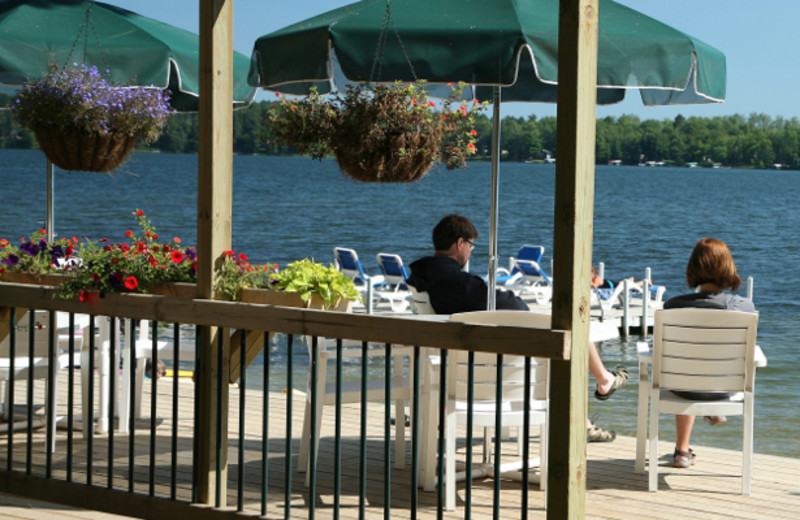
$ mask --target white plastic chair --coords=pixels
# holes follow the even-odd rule
[[[518,427],[518,439],[523,442],[522,429],[524,424],[525,372],[525,356],[502,356],[501,408],[497,411],[497,354],[474,353],[473,400],[472,426],[491,429],[496,426],[496,413],[502,414],[502,427]],[[456,490],[456,425],[467,423],[468,409],[467,391],[468,387],[469,352],[451,349],[448,356],[447,377],[447,400],[445,440],[446,448],[445,458],[446,506],[449,511],[455,510]],[[549,362],[544,358],[531,358],[529,426],[540,426],[540,457],[529,460],[530,466],[540,466],[540,488],[545,489],[546,474],[548,387]],[[537,328],[550,328],[550,319],[548,315],[519,311],[479,311],[452,315],[450,320],[466,323]],[[495,452],[494,464],[487,469],[494,474],[522,469],[520,463],[499,464],[500,454]],[[460,473],[459,478],[467,478],[466,474]],[[523,446],[520,442],[520,455]]]
[[[13,374],[15,385],[19,381],[26,381],[30,378],[44,380],[49,385],[49,329],[51,325],[57,327],[56,323],[51,323],[48,311],[37,310],[33,311],[34,327],[33,345],[31,346],[29,333],[31,324],[29,311],[18,309],[23,314],[17,319],[14,342]],[[52,394],[54,398],[53,402],[49,401],[50,389],[46,386],[45,395],[45,417],[50,416],[51,422],[45,426],[52,432],[50,450],[55,452],[58,396],[58,371],[69,367],[69,354],[64,352],[61,347],[58,334],[55,334],[54,374]],[[10,393],[15,391],[10,384],[12,363],[10,335],[0,341],[0,381],[6,381],[4,413],[8,413],[7,406],[10,400]],[[32,349],[33,361],[31,364],[30,353]],[[21,392],[17,391],[15,397]],[[30,407],[33,403],[27,403]]]
[[[708,309],[682,309],[660,310],[656,312],[652,355],[646,342],[638,342],[640,373],[637,433],[636,472],[643,472],[645,464],[645,438],[647,434],[647,411],[648,397],[650,402],[649,425],[649,490],[655,492],[658,487],[658,420],[661,413],[702,416],[709,415],[743,415],[743,436],[742,495],[750,495],[753,466],[753,430],[755,366],[766,366],[766,360],[756,342],[758,314]],[[671,390],[710,392],[716,391],[734,393],[731,397],[715,401],[696,401],[676,396]],[[652,375],[648,378],[648,366],[652,362]]]
[[[431,304],[429,294],[425,291],[418,291],[414,286],[408,285],[411,296],[411,303],[412,309],[415,314],[437,314]]]

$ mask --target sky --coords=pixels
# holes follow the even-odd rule
[[[705,117],[759,114],[789,119],[800,116],[800,29],[797,24],[800,14],[800,0],[618,0],[619,2],[678,29],[719,49],[727,56],[727,100],[721,104],[644,107],[637,92],[631,91],[622,103],[609,107],[597,107],[598,117],[634,114],[643,119],[673,119],[676,115]],[[254,42],[258,37],[317,14],[351,3],[353,0],[295,0],[290,2],[270,0],[234,0],[234,50],[250,56]],[[194,32],[198,32],[198,0],[103,0],[110,3]],[[507,103],[502,105],[502,115],[546,117],[556,115],[555,105],[536,103]],[[261,92],[256,100],[269,100],[271,95]]]

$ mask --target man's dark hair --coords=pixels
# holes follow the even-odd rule
[[[433,230],[432,236],[434,247],[436,251],[446,251],[460,238],[470,240],[478,238],[478,231],[467,217],[462,216],[455,214],[449,214],[442,218]]]

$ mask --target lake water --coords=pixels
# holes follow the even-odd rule
[[[800,223],[800,172],[599,166],[597,170],[593,254],[594,262],[605,262],[608,278],[642,277],[647,266],[652,268],[654,283],[667,285],[666,298],[686,292],[685,266],[695,242],[704,235],[720,238],[730,246],[742,277],[754,277],[754,301],[760,313],[758,341],[769,359],[769,366],[757,371],[755,447],[758,452],[800,457],[800,421],[793,411],[800,409],[800,368],[795,351],[800,341],[798,290],[800,283],[800,241],[796,239]],[[355,248],[369,272],[378,272],[375,254],[382,251],[400,254],[407,263],[431,251],[431,228],[446,213],[457,212],[471,217],[481,234],[470,265],[473,272],[485,273],[487,268],[490,179],[489,163],[471,163],[469,170],[434,171],[419,182],[407,185],[360,184],[343,176],[334,161],[317,162],[307,158],[240,156],[234,158],[233,249],[248,254],[252,261],[285,263],[306,257],[330,263],[334,245]],[[145,211],[162,237],[179,236],[185,244],[196,244],[197,157],[193,155],[136,154],[112,175],[55,170],[55,229],[58,235],[125,240],[124,232],[135,224],[129,213],[138,208]],[[502,263],[525,243],[545,245],[545,263],[552,257],[554,165],[501,164],[498,248]],[[46,213],[45,159],[39,151],[0,150],[0,172],[3,203],[0,207],[0,238],[17,239],[42,226]],[[635,381],[603,404],[590,398],[590,415],[597,415],[598,424],[634,436],[637,392]],[[741,418],[729,418],[727,425],[711,428],[699,421],[693,435],[693,445],[741,446]],[[636,373],[635,337],[599,345],[606,365],[625,364]],[[675,438],[671,418],[662,416],[662,439]],[[296,349],[299,371],[308,364],[304,348]],[[271,363],[284,363],[278,346]]]

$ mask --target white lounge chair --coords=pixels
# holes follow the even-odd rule
[[[367,313],[371,314],[373,310],[373,294],[375,286],[384,282],[383,275],[378,275],[370,276],[366,274],[355,250],[350,248],[334,247],[333,251],[336,265],[341,272],[353,280],[357,288],[364,296]]]
[[[375,288],[374,293],[380,298],[388,301],[392,310],[396,312],[403,312],[408,308],[410,300],[411,293],[407,284],[408,274],[400,256],[396,254],[385,253],[381,252],[376,255],[377,262],[383,274],[384,282]]]

